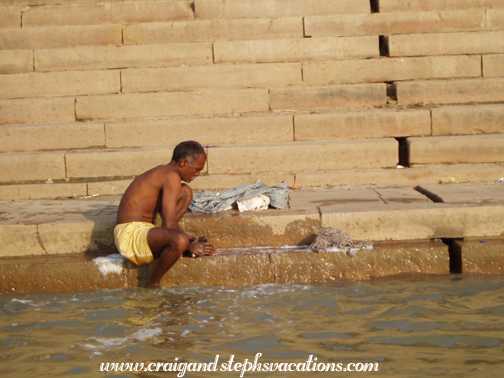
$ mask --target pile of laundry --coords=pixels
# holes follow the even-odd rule
[[[265,185],[262,181],[258,180],[253,184],[246,185],[227,190],[227,191],[215,194],[209,191],[204,190],[196,195],[193,199],[189,207],[192,212],[199,213],[216,213],[232,209],[235,205],[241,211],[251,211],[264,210],[271,206],[277,209],[282,209],[287,206],[289,191],[286,183],[283,182],[277,185],[269,186]]]

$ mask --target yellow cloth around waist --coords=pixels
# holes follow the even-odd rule
[[[149,230],[155,227],[154,224],[146,222],[130,222],[128,223],[118,224],[114,229],[114,238],[115,244],[121,255],[138,265],[148,264],[153,262],[154,258],[151,250],[148,244],[147,237]]]

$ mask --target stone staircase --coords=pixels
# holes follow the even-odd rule
[[[504,0],[173,0],[2,0],[0,10],[0,199],[28,199],[122,193],[133,177],[154,166],[169,162],[173,147],[182,140],[195,139],[207,147],[208,163],[203,175],[191,185],[196,189],[220,189],[251,183],[259,178],[269,185],[284,181],[302,186],[387,184],[412,186],[437,183],[444,177],[454,177],[460,181],[494,181],[504,175]],[[410,168],[396,169],[397,163]]]

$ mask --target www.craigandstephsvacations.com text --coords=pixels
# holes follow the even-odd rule
[[[329,363],[317,362],[317,358],[312,355],[304,362],[298,363],[290,362],[259,362],[262,353],[257,353],[254,358],[253,362],[245,358],[242,363],[234,361],[234,355],[231,355],[228,361],[219,364],[219,355],[216,355],[214,362],[204,363],[193,363],[179,362],[177,357],[174,362],[152,363],[101,363],[100,368],[100,372],[178,372],[177,377],[183,377],[188,372],[233,372],[240,373],[240,377],[244,377],[246,372],[322,372],[370,372],[379,370],[379,363]]]

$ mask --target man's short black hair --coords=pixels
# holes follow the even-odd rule
[[[201,154],[205,154],[205,158],[206,156],[205,152],[202,146],[198,142],[194,141],[185,141],[178,144],[175,148],[173,152],[172,160],[178,163],[182,159],[186,159],[191,163],[197,159]]]

